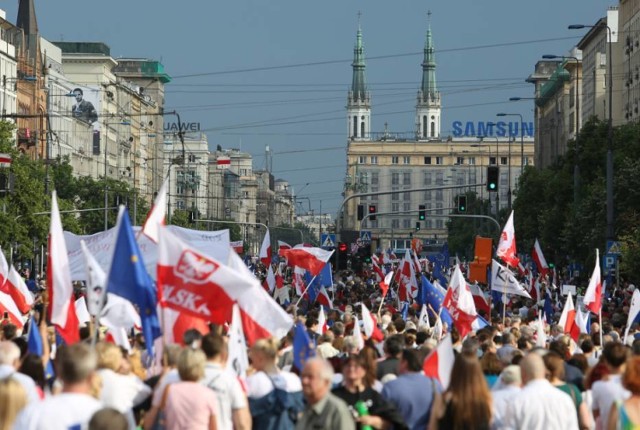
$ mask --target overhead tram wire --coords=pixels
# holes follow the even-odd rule
[[[354,60],[350,57],[349,59],[329,60],[283,65],[256,67],[219,71],[195,73],[171,76],[173,80],[199,77],[254,72],[316,66],[346,63],[350,63]],[[554,42],[566,40],[579,40],[581,37],[571,36],[566,36],[562,37],[523,41],[507,42],[483,45],[442,49],[436,50],[436,54],[473,50],[497,48],[550,42]],[[422,50],[418,52],[391,54],[367,57],[368,61],[384,59],[423,55],[424,53]]]

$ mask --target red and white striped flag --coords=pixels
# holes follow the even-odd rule
[[[0,248],[0,288],[2,287],[8,278],[9,272],[9,266],[4,254]]]
[[[546,276],[549,272],[549,267],[544,256],[538,240],[536,238],[532,252],[532,257],[537,267],[538,271],[541,275]]]
[[[599,261],[599,250],[596,249],[596,260],[594,270],[590,279],[590,281],[583,300],[586,309],[596,314],[600,312],[602,304],[603,289],[602,286],[601,273]]]
[[[321,305],[320,310],[320,311],[318,315],[318,322],[317,327],[315,331],[318,335],[322,335],[327,332],[327,327],[326,316],[324,310],[324,309]]]
[[[163,183],[155,199],[152,207],[143,226],[142,232],[154,242],[158,243],[158,229],[165,224],[165,220],[167,209],[167,198],[169,177],[167,177]]]
[[[75,304],[68,257],[57,200],[56,190],[52,192],[51,206],[51,217],[48,247],[47,286],[49,298],[48,311],[50,319],[57,329],[60,335],[68,345],[79,341],[79,324],[75,309]]]
[[[279,251],[282,250],[287,249],[291,249],[292,247],[292,246],[285,242],[278,240],[278,247]]]
[[[414,264],[408,250],[405,252],[405,257],[399,269],[400,276],[399,277],[399,286],[398,293],[400,301],[410,302],[415,296],[417,294],[418,288],[415,272]]]
[[[262,243],[260,250],[259,256],[260,260],[264,266],[269,266],[272,261],[272,254],[270,236],[268,229]]]
[[[292,282],[295,289],[296,294],[301,297],[303,295],[305,288],[304,277],[305,273],[305,269],[301,267],[295,266],[293,272],[293,278]]]
[[[329,260],[334,251],[333,250],[329,251],[315,247],[302,247],[298,248],[294,248],[280,251],[280,255],[287,259],[289,265],[303,268],[310,272],[312,276],[317,276]]]
[[[362,310],[362,315],[363,327],[365,335],[373,340],[377,342],[382,342],[384,339],[384,335],[377,326],[377,322],[375,318],[369,310],[364,304],[361,304]]]
[[[496,255],[502,259],[506,263],[510,266],[515,268],[518,267],[519,260],[516,254],[516,243],[514,225],[514,211],[512,211],[509,218],[502,231],[496,252]]]
[[[472,331],[472,325],[478,315],[475,306],[473,296],[460,269],[459,265],[455,265],[455,269],[450,281],[449,287],[443,301],[443,306],[448,310],[461,337],[464,338],[468,333]]]
[[[19,329],[23,328],[24,324],[23,318],[22,314],[11,297],[7,294],[0,291],[0,313],[5,316],[5,312],[10,322],[16,326]]]
[[[13,266],[10,266],[8,278],[0,290],[10,295],[20,312],[24,314],[30,311],[34,302],[34,298],[32,294],[29,290],[21,276]]]
[[[452,344],[451,335],[447,334],[442,340],[436,349],[429,354],[425,359],[423,363],[423,371],[426,376],[436,379],[439,381],[443,389],[447,388],[451,378],[451,374],[455,358]]]
[[[574,341],[578,340],[580,333],[580,329],[576,322],[576,310],[573,303],[572,295],[569,293],[566,301],[558,324],[563,329],[564,333],[569,334]]]
[[[265,277],[264,284],[265,290],[272,294],[273,294],[274,291],[276,287],[276,278],[271,265],[269,263],[266,279]]]
[[[389,289],[389,285],[391,284],[393,277],[394,273],[395,272],[391,271],[384,276],[384,280],[379,283],[382,294],[382,297],[383,301]]]
[[[475,306],[477,310],[481,310],[485,312],[485,316],[490,316],[490,306],[483,292],[477,284],[468,284],[470,290],[473,296]]]

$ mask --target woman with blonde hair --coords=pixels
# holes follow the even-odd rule
[[[253,368],[255,372],[247,378],[247,392],[254,430],[293,429],[299,414],[304,408],[301,382],[299,377],[291,372],[282,371],[276,366],[279,342],[274,338],[259,339],[250,349],[249,356]]]
[[[0,380],[0,430],[9,430],[13,428],[13,425],[18,414],[27,404],[27,395],[25,390],[19,382],[13,378],[10,377]]]
[[[492,413],[492,398],[478,358],[474,355],[466,354],[458,354],[455,359],[448,388],[442,395],[437,395],[434,401],[430,417],[429,430],[482,430],[490,428]]]
[[[216,430],[216,412],[218,408],[216,395],[212,390],[199,383],[205,374],[206,355],[200,350],[194,350],[190,348],[186,348],[181,351],[178,361],[178,371],[181,381],[168,385],[164,391],[160,408],[164,410],[166,419],[166,429]]]

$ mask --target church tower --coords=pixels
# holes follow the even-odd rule
[[[354,49],[354,59],[352,65],[353,72],[352,85],[348,95],[347,113],[348,117],[348,135],[351,140],[371,140],[371,111],[370,94],[367,89],[365,74],[365,59],[361,28],[359,23],[356,38],[356,43]]]
[[[440,137],[441,129],[441,97],[436,85],[436,66],[430,19],[431,12],[428,12],[429,21],[424,50],[424,56],[422,64],[422,84],[417,96],[416,117],[416,124],[417,128],[416,133],[418,139],[435,139]]]

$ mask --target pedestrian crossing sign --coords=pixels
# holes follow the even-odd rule
[[[321,247],[335,247],[335,235],[333,234],[323,234],[321,238]]]

